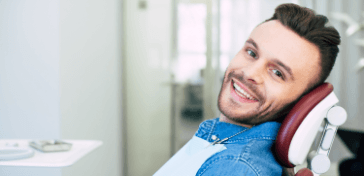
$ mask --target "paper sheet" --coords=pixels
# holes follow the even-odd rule
[[[209,142],[193,135],[193,138],[183,147],[153,175],[156,176],[195,176],[197,172],[204,162],[213,155],[226,149],[226,147],[222,144],[216,144],[212,146]]]

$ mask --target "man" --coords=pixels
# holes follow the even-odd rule
[[[208,120],[202,123],[191,141],[158,171],[155,175],[196,175],[200,176],[215,175],[255,175],[259,176],[276,175],[282,175],[283,169],[274,157],[271,149],[280,126],[280,122],[285,116],[293,105],[306,93],[321,83],[325,81],[333,67],[338,51],[338,45],[340,41],[340,36],[334,28],[324,26],[328,21],[326,17],[314,14],[312,10],[293,4],[284,4],[277,7],[273,16],[255,28],[250,35],[243,47],[231,61],[226,71],[218,100],[218,106],[221,113],[219,118]]]

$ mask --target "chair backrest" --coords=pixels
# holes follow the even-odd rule
[[[291,168],[298,164],[302,164],[305,160],[308,154],[310,148],[316,136],[320,126],[323,120],[326,116],[329,109],[339,102],[333,91],[333,86],[329,83],[324,83],[319,86],[301,98],[292,109],[282,123],[276,139],[275,150],[277,158],[283,166]]]

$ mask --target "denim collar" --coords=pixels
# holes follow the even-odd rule
[[[245,132],[237,135],[224,142],[226,144],[238,143],[244,141],[251,139],[258,139],[275,140],[281,123],[275,122],[271,122],[271,121],[260,124],[251,128],[247,130],[247,127],[243,127],[238,125],[233,124],[219,121],[219,117],[214,119],[207,120],[200,124],[199,130],[198,130],[195,135],[206,140],[210,142],[214,141],[212,136],[214,135],[221,140],[222,139],[226,138],[238,133],[243,130],[246,130]]]

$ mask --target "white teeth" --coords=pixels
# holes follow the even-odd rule
[[[238,90],[238,91],[249,99],[252,100],[254,100],[254,98],[246,92],[240,87],[235,83],[233,84],[235,89]]]

